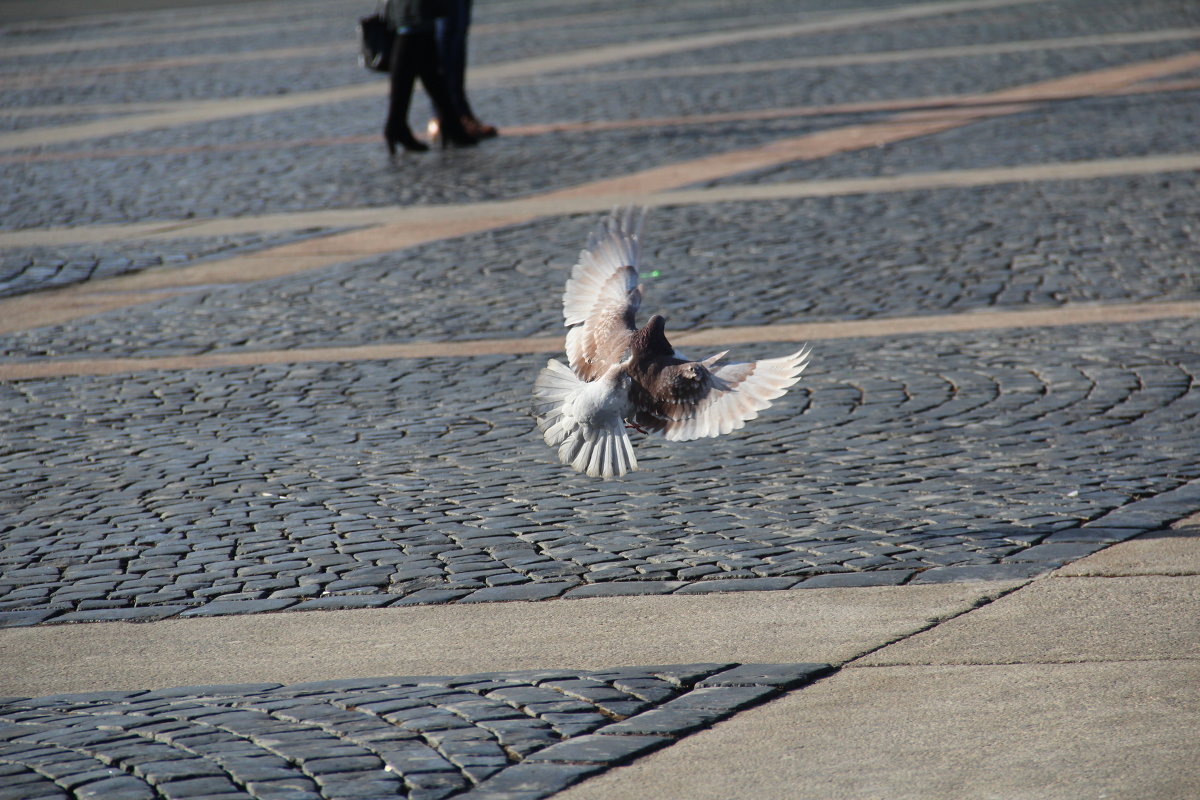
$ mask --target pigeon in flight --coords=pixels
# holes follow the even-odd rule
[[[547,444],[558,449],[560,461],[592,477],[622,476],[638,466],[626,428],[662,435],[671,442],[719,436],[742,427],[798,381],[809,360],[810,350],[806,347],[789,356],[746,363],[716,364],[726,353],[691,362],[675,351],[665,336],[665,317],[654,315],[639,329],[634,321],[643,295],[638,272],[643,209],[615,209],[590,237],[567,282],[563,298],[568,366],[552,358],[536,379],[534,389],[534,415]]]

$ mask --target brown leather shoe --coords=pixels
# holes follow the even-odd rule
[[[477,139],[491,138],[498,135],[498,131],[496,127],[491,125],[485,124],[473,117],[469,116],[463,116],[461,120],[463,127],[469,135]]]

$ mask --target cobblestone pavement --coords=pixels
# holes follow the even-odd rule
[[[1200,500],[1195,445],[1200,429],[1200,401],[1191,389],[1200,366],[1193,347],[1200,322],[1134,324],[1080,338],[1077,329],[959,336],[950,347],[940,335],[887,342],[825,341],[798,392],[742,435],[681,446],[651,439],[638,446],[644,469],[626,480],[602,484],[563,472],[534,431],[524,385],[542,361],[538,356],[270,367],[24,382],[4,386],[3,425],[8,432],[6,575],[0,602],[11,622],[132,619],[410,603],[882,583],[1031,575],[1163,523]],[[1179,489],[1181,505],[1129,520],[1118,509]]]
[[[707,187],[712,201],[653,208],[646,225],[647,296],[675,330],[846,321],[1200,300],[1196,171],[1155,171],[1013,182],[747,201],[721,192],[799,182],[1196,153],[1200,69],[1167,60],[1198,52],[1200,9],[1188,0],[984,0],[935,4],[838,0],[632,3],[585,0],[480,0],[472,35],[472,102],[503,134],[477,147],[388,160],[380,143],[385,80],[356,66],[353,23],[371,4],[299,0],[14,24],[0,32],[0,233],[45,233],[39,246],[0,244],[0,309],[35,310],[70,285],[119,298],[135,291],[109,279],[150,270],[180,283],[103,314],[63,316],[2,335],[0,369],[27,361],[218,354],[558,335],[564,277],[598,215],[563,212],[526,219],[506,204],[679,164],[673,188]],[[1131,322],[820,340],[802,382],[743,432],[703,443],[637,442],[641,471],[600,483],[562,469],[529,417],[529,384],[546,357],[515,353],[153,370],[0,381],[0,628],[189,619],[244,614],[449,604],[1027,579],[1200,510],[1200,315]],[[380,677],[297,685],[244,684],[0,699],[0,798],[539,798],[821,676],[826,664],[711,664],[427,677]],[[187,223],[200,219],[480,202],[494,203],[496,223],[401,250],[350,250],[340,264],[270,279],[219,283],[184,276],[286,245],[316,252],[349,222],[283,223],[235,234],[194,235]],[[863,140],[867,128],[991,102],[985,93],[1078,77],[1061,91],[931,135]],[[740,153],[817,133],[842,137],[831,155],[739,169]],[[1114,94],[1091,87],[1089,75],[1158,65]],[[781,352],[767,334],[730,352],[745,359]],[[155,235],[89,230],[94,225],[161,222]],[[252,102],[283,98],[295,107],[265,112]],[[729,168],[691,172],[706,157]]]
[[[292,685],[254,684],[176,688],[141,692],[102,692],[0,701],[0,776],[7,797],[124,799],[186,797],[326,799],[405,797],[412,800],[540,798],[607,767],[670,744],[675,739],[805,683],[829,669],[823,664],[750,665],[697,664],[622,668],[600,672],[557,670],[432,677],[336,680]]]

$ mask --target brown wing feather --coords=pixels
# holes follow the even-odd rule
[[[808,363],[811,351],[807,347],[789,356],[746,363],[724,365],[712,371],[714,383],[711,390],[682,414],[672,416],[659,428],[669,440],[680,441],[721,435],[743,427],[746,422],[757,417],[758,412],[767,408],[791,386],[797,382]]]
[[[583,380],[594,380],[601,376],[624,356],[634,329],[635,314],[640,302],[641,293],[636,284],[637,273],[633,267],[623,267],[612,274],[599,291],[592,310],[583,323],[569,327],[565,348],[570,366]],[[630,282],[635,282],[633,288],[626,288]]]

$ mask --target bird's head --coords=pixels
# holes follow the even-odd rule
[[[643,355],[674,355],[674,350],[665,336],[665,327],[666,319],[661,315],[656,314],[651,317],[643,327],[634,333],[630,341],[630,349],[634,354]]]

